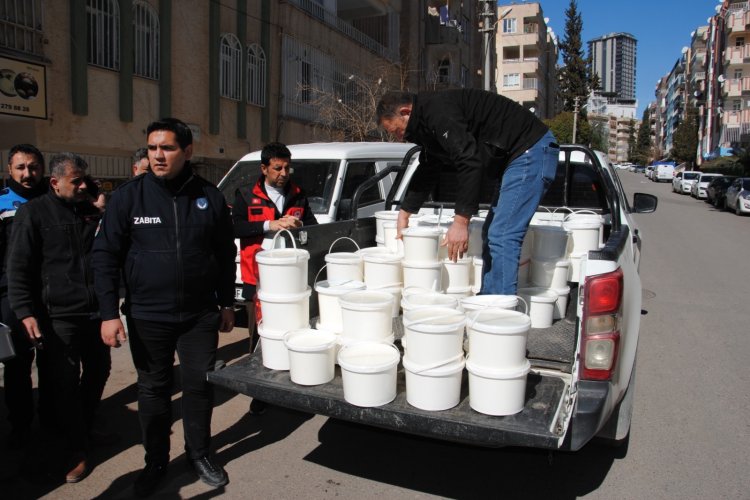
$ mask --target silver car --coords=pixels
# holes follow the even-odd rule
[[[692,184],[690,192],[692,196],[698,199],[707,199],[707,188],[709,183],[715,178],[721,175],[717,173],[703,173],[698,175],[699,176],[693,184]]]
[[[750,177],[736,178],[733,183],[727,188],[724,204],[724,209],[733,209],[737,215],[741,215],[750,213]]]

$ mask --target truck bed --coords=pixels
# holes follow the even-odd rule
[[[291,382],[289,372],[268,369],[262,366],[260,348],[256,352],[222,369],[208,374],[208,380],[217,385],[283,407],[339,419],[432,438],[488,447],[521,446],[556,449],[561,446],[561,436],[555,432],[554,425],[567,383],[562,377],[533,371],[528,376],[524,409],[516,415],[501,417],[484,415],[470,408],[468,394],[468,372],[463,372],[460,405],[451,409],[437,412],[420,410],[407,404],[404,368],[399,364],[397,378],[397,398],[383,407],[361,408],[345,402],[340,369],[337,365],[333,382],[316,386],[301,386]],[[558,370],[573,364],[554,358],[563,356],[563,347],[569,342],[549,342],[551,329],[540,329],[530,333],[529,341],[543,347],[538,352],[551,359],[531,361],[534,368],[553,367]],[[558,330],[573,330],[564,319],[555,323]],[[394,320],[395,336],[400,339],[399,320]]]

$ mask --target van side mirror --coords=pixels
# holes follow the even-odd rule
[[[643,193],[634,193],[634,197],[633,201],[632,210],[633,213],[651,213],[655,211],[657,207],[658,203],[658,198],[654,195]]]

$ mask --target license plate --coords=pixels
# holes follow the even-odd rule
[[[235,294],[235,300],[242,301],[244,301],[243,294],[243,288],[241,287],[236,287]]]

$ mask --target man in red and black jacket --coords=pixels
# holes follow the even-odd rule
[[[235,194],[235,200],[232,210],[235,237],[240,238],[241,270],[243,285],[243,296],[248,302],[248,310],[251,350],[257,341],[254,307],[256,290],[258,282],[258,273],[255,255],[260,251],[265,232],[290,229],[317,224],[304,191],[290,180],[291,170],[291,152],[283,143],[274,142],[266,145],[261,152],[261,168],[262,174],[254,185],[239,188]]]

